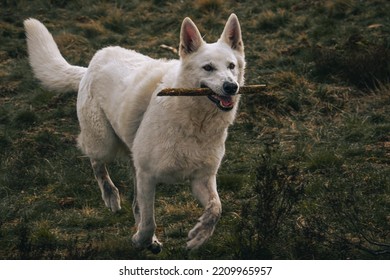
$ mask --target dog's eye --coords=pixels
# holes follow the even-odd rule
[[[203,65],[203,69],[208,72],[210,72],[214,70],[214,67],[212,65],[208,64],[204,66]]]
[[[232,70],[235,68],[235,64],[234,63],[230,63],[228,67],[231,71]]]

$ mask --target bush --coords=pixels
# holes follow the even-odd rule
[[[264,155],[261,155],[260,161],[254,171],[255,175],[255,181],[251,189],[252,194],[248,201],[243,203],[241,213],[241,221],[237,230],[239,236],[238,241],[240,250],[238,254],[240,259],[270,259],[285,258],[288,254],[283,245],[286,232],[286,228],[291,227],[291,220],[290,218],[295,210],[295,206],[302,197],[304,188],[304,184],[298,168],[288,165],[287,161],[280,157],[276,157],[276,153],[267,145]]]

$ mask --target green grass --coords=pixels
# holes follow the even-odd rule
[[[0,259],[390,259],[390,84],[388,1],[355,1],[343,0],[304,2],[296,0],[282,1],[189,1],[52,1],[40,0],[31,5],[29,1],[1,1],[0,20],[0,199]],[[236,122],[231,128],[226,145],[227,150],[218,177],[219,192],[223,203],[223,215],[211,240],[195,253],[184,250],[187,234],[203,211],[191,195],[188,184],[158,186],[156,201],[157,234],[164,243],[164,251],[158,256],[132,248],[131,237],[135,230],[131,207],[133,183],[128,161],[119,161],[109,165],[110,172],[121,193],[123,210],[116,214],[110,213],[104,206],[88,160],[76,148],[76,138],[79,130],[76,112],[76,93],[55,94],[42,88],[34,78],[28,65],[23,22],[27,17],[34,17],[45,23],[54,36],[62,53],[70,63],[86,66],[97,50],[108,45],[118,45],[136,50],[152,57],[177,58],[176,54],[160,47],[161,43],[177,48],[181,21],[186,15],[193,19],[207,42],[217,41],[228,15],[234,11],[241,21],[247,61],[246,83],[251,84],[266,83],[268,92],[274,95],[266,100],[255,95],[243,96]]]

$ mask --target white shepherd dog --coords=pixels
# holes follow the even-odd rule
[[[244,83],[244,70],[245,66],[244,51],[240,25],[236,15],[231,14],[220,38],[216,43],[208,44],[203,40],[197,27],[190,18],[185,18],[181,27],[179,52],[181,60],[156,60],[133,51],[117,47],[107,47],[97,52],[87,68],[71,65],[62,57],[52,36],[43,24],[34,19],[27,19],[24,24],[27,35],[27,42],[30,63],[36,77],[49,89],[61,92],[72,90],[78,91],[77,112],[81,131],[78,139],[79,147],[89,157],[106,206],[114,212],[120,210],[120,196],[108,173],[105,165],[114,159],[119,152],[124,151],[131,156],[134,168],[135,188],[133,207],[137,231],[132,238],[133,244],[139,248],[147,248],[155,253],[160,253],[162,246],[155,235],[154,201],[156,183],[170,183],[185,179],[190,180],[193,193],[205,209],[196,226],[188,234],[187,249],[199,248],[212,234],[221,214],[221,203],[217,192],[216,175],[225,151],[225,144],[228,126],[233,123],[239,102],[238,90]],[[194,88],[197,87],[209,87],[215,94],[211,96],[191,97],[156,97],[157,93],[164,88]]]

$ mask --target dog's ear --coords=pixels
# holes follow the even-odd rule
[[[180,39],[179,53],[181,57],[183,57],[187,55],[197,51],[198,50],[200,46],[204,44],[204,42],[198,29],[194,23],[191,19],[187,17],[183,21],[181,28]]]
[[[231,14],[227,22],[226,23],[224,30],[221,36],[220,41],[222,41],[229,45],[232,49],[242,52],[244,51],[244,47],[242,39],[241,30],[240,24],[236,15],[234,13],[232,14]]]

